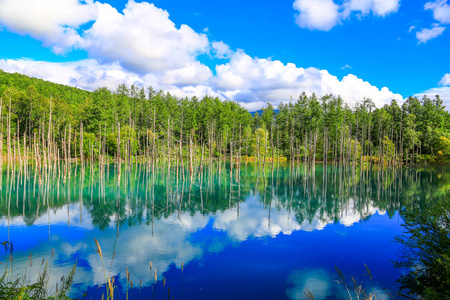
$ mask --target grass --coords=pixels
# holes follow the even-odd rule
[[[0,278],[0,299],[23,300],[36,300],[40,299],[61,300],[66,300],[71,299],[66,295],[68,292],[73,282],[77,263],[76,261],[68,275],[61,278],[59,284],[57,282],[55,287],[54,292],[49,292],[54,289],[49,289],[49,283],[51,268],[48,260],[42,260],[39,272],[35,281],[31,281],[31,268],[33,264],[32,255],[30,253],[25,270],[18,274],[14,268],[14,248],[12,242],[5,241],[1,243],[4,246],[5,256],[4,262],[0,262],[0,266],[4,266],[4,271]],[[52,251],[52,260],[54,255],[54,251]]]

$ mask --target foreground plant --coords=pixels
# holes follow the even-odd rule
[[[115,287],[114,282],[114,277],[107,276],[106,270],[104,262],[102,250],[99,243],[97,239],[95,237],[95,241],[97,249],[94,251],[98,253],[100,257],[102,262],[103,270],[105,278],[106,285],[107,299],[109,299],[113,300],[114,298],[114,291]],[[127,272],[128,274],[128,269]],[[103,300],[103,295],[102,298]]]
[[[353,300],[353,299],[362,300],[376,300],[377,297],[373,283],[373,279],[372,274],[368,266],[364,263],[365,269],[365,274],[370,280],[370,288],[364,282],[359,280],[353,276],[351,276],[351,281],[349,281],[341,270],[336,266],[335,267],[338,276],[335,282],[344,287],[348,295],[348,299]],[[304,295],[305,299],[315,300],[315,296],[313,294],[309,289],[304,289]]]
[[[77,263],[76,261],[68,275],[61,278],[60,282],[56,284],[54,293],[50,293],[48,286],[50,277],[51,268],[48,267],[48,261],[43,260],[41,264],[41,269],[38,274],[37,279],[35,283],[31,283],[30,276],[27,272],[31,272],[28,267],[31,269],[32,265],[32,257],[30,253],[26,269],[16,275],[15,275],[13,254],[14,250],[12,243],[6,241],[1,243],[4,247],[5,253],[5,262],[0,264],[5,266],[4,272],[0,277],[0,299],[23,300],[29,299],[30,300],[48,299],[55,300],[66,300],[70,299],[66,295],[73,283]],[[54,252],[52,252],[52,257],[53,259]]]

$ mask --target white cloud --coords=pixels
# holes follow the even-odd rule
[[[410,34],[415,28],[416,30],[416,26],[412,25],[412,27],[411,25],[408,31]]]
[[[384,17],[392,13],[397,12],[400,5],[399,0],[349,0],[343,3],[343,17],[348,18],[352,12],[357,12],[361,16],[365,16],[372,13],[376,16]]]
[[[163,273],[167,271],[172,264],[181,269],[182,263],[186,264],[194,259],[198,259],[202,257],[204,252],[200,245],[191,242],[190,239],[191,234],[200,230],[205,227],[209,219],[198,213],[192,216],[183,212],[179,217],[177,212],[169,216],[154,221],[153,226],[141,226],[127,229],[122,231],[119,238],[120,247],[115,250],[113,246],[117,235],[112,230],[102,235],[99,239],[106,262],[114,256],[114,250],[116,259],[112,262],[111,275],[116,276],[120,275],[120,279],[126,287],[126,268],[128,268],[134,282],[138,279],[142,277],[144,287],[155,281],[150,276],[149,262],[152,262],[153,271],[156,269],[159,281],[163,279]],[[87,260],[92,270],[92,284],[97,285],[103,283],[105,279],[102,274],[103,266],[99,255],[92,251],[88,256]],[[126,241],[126,243],[120,243],[120,241]]]
[[[314,68],[299,68],[292,64],[286,64],[268,59],[252,58],[240,50],[234,53],[229,63],[216,66],[216,75],[212,76],[210,70],[199,63],[194,63],[182,69],[172,70],[155,74],[151,73],[141,76],[125,69],[117,63],[102,64],[95,60],[85,60],[67,63],[56,63],[27,60],[0,60],[0,68],[8,72],[18,72],[58,83],[90,90],[105,86],[112,90],[122,83],[129,85],[133,84],[146,87],[151,86],[157,90],[161,89],[180,97],[202,97],[206,94],[236,101],[249,110],[259,109],[265,105],[268,101],[276,105],[291,98],[296,98],[304,91],[308,94],[315,93],[319,96],[330,94],[340,95],[350,106],[365,97],[371,97],[379,107],[389,102],[393,99],[402,100],[402,95],[392,93],[386,86],[380,89],[350,73],[341,80],[325,71]]]
[[[426,95],[430,98],[434,98],[437,94],[443,102],[443,104],[446,108],[448,111],[450,108],[450,74],[446,73],[442,78],[438,84],[442,86],[440,87],[435,87],[427,90],[421,93],[415,94],[414,96],[419,98],[419,99]]]
[[[45,46],[51,46],[56,53],[61,53],[72,47],[82,47],[84,43],[82,37],[78,34],[77,30],[81,25],[94,19],[97,13],[98,5],[88,0],[86,5],[77,0],[43,0],[39,1],[29,0],[0,0],[0,27],[2,26],[13,32],[23,35],[29,35],[34,38],[43,42]]]
[[[296,18],[296,22],[300,27],[312,30],[319,30],[328,31],[343,20],[349,18],[354,12],[360,17],[369,15],[371,13],[376,16],[383,17],[398,11],[400,4],[400,0],[349,0],[345,1],[340,5],[336,4],[333,0],[295,0],[293,5],[294,9],[298,11],[298,15]]]
[[[334,223],[334,217],[319,211],[310,219],[304,220],[300,223],[290,211],[282,206],[276,197],[272,198],[270,203],[272,207],[278,209],[272,209],[269,216],[267,207],[261,206],[261,195],[256,195],[247,197],[245,202],[239,205],[239,215],[236,208],[226,210],[222,212],[217,212],[214,218],[213,228],[227,232],[228,236],[234,240],[241,241],[246,241],[250,236],[259,237],[267,236],[274,237],[280,234],[289,235],[296,231],[305,231],[309,232],[317,230],[322,230],[328,225]],[[339,218],[339,222],[345,226],[351,226],[359,221],[377,213],[381,215],[386,212],[377,209],[372,202],[363,210],[359,209],[355,199],[351,199],[342,209]]]
[[[338,23],[340,18],[338,10],[339,6],[335,4],[333,0],[295,0],[293,6],[299,13],[296,19],[296,22],[300,27],[315,30],[315,29],[320,30],[327,31],[334,27]]]
[[[222,59],[229,58],[232,54],[233,52],[228,45],[221,41],[217,42],[213,42],[212,44],[212,47],[215,53],[215,56],[220,59]]]
[[[269,101],[275,105],[292,97],[296,98],[304,91],[310,94],[315,93],[319,96],[331,93],[341,96],[351,105],[366,97],[371,97],[378,106],[388,103],[393,99],[402,100],[402,96],[391,92],[386,87],[379,89],[351,74],[347,75],[340,81],[325,70],[321,70],[314,68],[299,68],[290,63],[285,65],[279,61],[274,61],[267,59],[252,58],[243,52],[238,50],[232,57],[230,62],[216,67],[216,75],[212,81],[215,90],[224,97],[244,103],[265,102]]]
[[[423,29],[415,34],[420,43],[426,43],[427,41],[437,37],[443,33],[446,28],[442,24],[450,24],[450,5],[447,4],[447,0],[435,0],[437,1],[425,3],[424,9],[433,11],[433,18],[440,23],[432,25],[434,26],[430,29]]]
[[[0,60],[0,69],[9,72],[16,72],[39,78],[61,84],[77,87],[88,90],[95,90],[96,88],[105,86],[114,91],[118,84],[124,83],[130,85],[132,84],[141,85],[145,82],[137,75],[126,71],[117,63],[111,64],[101,64],[97,61],[92,59],[72,62],[61,63],[29,60],[24,59],[18,60],[7,59],[9,60]]]
[[[160,82],[165,86],[195,86],[203,84],[208,81],[212,74],[211,70],[209,68],[197,61],[195,61],[188,64],[182,68],[180,68],[173,70],[169,70],[161,73]]]
[[[286,209],[272,209],[269,217],[268,210],[263,207],[260,202],[261,196],[249,196],[245,202],[240,204],[239,209],[239,218],[235,208],[216,213],[214,219],[213,228],[224,231],[234,240],[241,241],[245,241],[251,236],[259,237],[268,236],[275,237],[281,233],[289,236],[294,231],[301,230],[305,230],[304,227],[309,228],[310,223],[307,221],[303,222],[306,224],[299,224],[295,217]],[[277,199],[272,199],[272,206],[277,208]],[[314,229],[323,229],[318,226],[314,226]]]
[[[450,73],[448,73],[444,75],[439,83],[439,85],[445,86],[449,86],[450,84]]]
[[[428,10],[432,10],[434,19],[444,24],[449,24],[450,22],[450,5],[447,4],[447,0],[438,0],[434,2],[429,2],[425,4],[425,9]]]
[[[416,97],[421,98],[426,94],[429,98],[433,98],[437,95],[439,95],[441,100],[443,101],[443,104],[446,108],[448,111],[450,108],[450,86],[446,86],[442,87],[437,87],[429,89],[421,93],[415,94]]]
[[[147,2],[138,3],[130,0],[121,14],[114,7],[90,0],[83,2],[75,0],[46,0],[42,1],[22,0],[0,0],[0,23],[10,31],[22,34],[27,34],[49,46],[58,54],[75,48],[87,51],[90,57],[97,60],[103,64],[119,64],[126,69],[142,75],[153,72],[154,73],[177,70],[175,77],[182,85],[196,77],[203,79],[210,70],[195,59],[200,54],[209,53],[210,49],[209,41],[206,35],[197,33],[187,25],[181,25],[178,29],[169,18],[168,12],[158,8]],[[80,26],[92,20],[93,24],[82,33],[78,33]]]
[[[206,35],[197,33],[186,25],[181,25],[178,30],[169,18],[169,14],[165,11],[145,2],[139,3],[130,0],[121,14],[114,8],[108,5],[99,5],[99,12],[95,22],[85,34],[85,39],[87,43],[86,49],[92,57],[105,61],[118,61],[127,69],[140,73],[159,72],[167,70],[180,69],[194,63],[197,55],[209,52],[209,42]]]
[[[91,218],[82,218],[83,215],[88,216],[88,209],[83,206],[80,210],[80,205],[71,203],[73,204],[63,206],[56,210],[48,210],[44,213],[36,217],[36,220],[33,221],[33,226],[43,226],[51,224],[54,226],[60,225],[64,225],[91,230],[94,228]],[[7,227],[8,225],[12,227],[26,227],[27,225],[23,217],[24,216],[16,216],[9,219],[5,217],[0,218],[0,226]]]
[[[419,43],[425,43],[430,40],[442,34],[446,28],[444,27],[436,26],[430,29],[423,29],[420,31],[416,32],[416,37],[419,41]]]
[[[139,86],[146,87],[151,86],[156,90],[162,89],[180,97],[201,97],[206,94],[217,96],[210,86],[205,85],[211,75],[210,69],[196,62],[181,69],[164,71],[156,74],[150,73],[143,76],[127,70],[117,63],[101,63],[92,59],[71,62],[61,63],[29,60],[25,59],[15,60],[0,60],[0,69],[9,72],[16,72],[39,78],[57,83],[92,91],[100,87],[106,87],[111,90],[115,90],[119,84],[125,83],[129,86],[133,84]]]
[[[305,298],[304,292],[308,289],[314,295],[314,299],[320,300],[323,299],[327,299],[332,296],[337,299],[348,299],[348,290],[344,289],[343,285],[335,283],[333,279],[333,275],[323,269],[314,269],[304,268],[304,269],[292,271],[287,280],[288,285],[292,286],[285,291],[289,299],[300,299]],[[375,293],[376,299],[385,300],[391,299],[383,288],[375,286],[368,290],[367,293]]]
[[[301,299],[305,298],[305,293],[306,289],[310,291],[314,295],[314,299],[319,299],[317,300],[325,299],[332,295],[332,279],[330,275],[325,270],[321,269],[312,270],[308,269],[302,270],[296,270],[292,272],[289,276],[287,280],[288,284],[292,285],[294,287],[286,289],[286,294],[289,299]]]
[[[380,215],[384,215],[385,211],[377,208],[372,204],[367,206],[362,209],[357,209],[358,205],[357,201],[351,197],[345,205],[340,211],[339,222],[345,226],[349,227],[358,222],[367,218],[368,217],[377,213]]]

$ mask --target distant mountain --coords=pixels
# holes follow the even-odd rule
[[[251,112],[249,113],[253,116],[252,117],[256,114],[259,114],[257,115],[261,116],[263,112],[262,108],[261,110],[259,110]],[[272,110],[274,111],[275,115],[279,113],[279,110],[277,109]]]

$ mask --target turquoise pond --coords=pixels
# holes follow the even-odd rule
[[[253,164],[244,165],[230,173],[229,166],[207,165],[191,179],[175,167],[136,165],[126,168],[122,165],[120,179],[113,164],[102,170],[97,166],[81,170],[81,166],[73,164],[66,170],[63,166],[48,173],[37,174],[31,166],[25,173],[3,167],[1,175],[0,208],[0,240],[14,243],[14,272],[17,277],[26,270],[28,278],[33,282],[42,268],[42,261],[47,259],[50,270],[49,289],[55,291],[56,283],[77,263],[75,278],[69,296],[76,298],[101,299],[106,292],[104,271],[115,280],[115,299],[137,299],[303,299],[305,290],[309,289],[316,299],[344,299],[348,296],[344,287],[337,282],[336,264],[348,278],[357,277],[368,291],[375,291],[378,299],[391,299],[389,291],[399,291],[397,280],[404,270],[396,270],[391,263],[396,259],[401,246],[393,242],[394,237],[402,232],[403,214],[407,211],[417,211],[430,206],[450,188],[450,173],[446,167],[404,167],[396,169],[380,169],[358,170],[317,166],[312,171],[300,166],[266,165],[265,170]],[[95,238],[101,244],[104,263],[96,251]],[[365,275],[365,263],[373,274],[373,283]],[[127,284],[127,269],[131,278]]]

